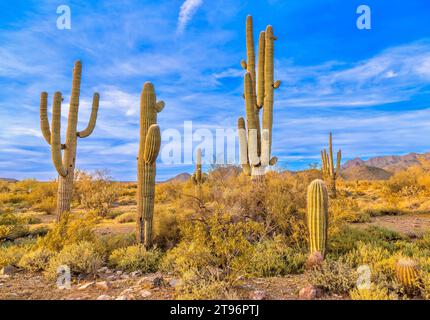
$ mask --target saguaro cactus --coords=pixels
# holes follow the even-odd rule
[[[82,71],[82,65],[80,61],[76,61],[73,71],[72,89],[65,143],[61,145],[61,104],[63,100],[61,92],[54,93],[52,117],[52,133],[49,125],[47,107],[48,94],[45,92],[41,92],[40,107],[40,120],[42,133],[45,139],[51,146],[52,161],[59,175],[58,184],[57,207],[57,221],[60,221],[65,212],[69,212],[72,198],[74,175],[76,158],[77,138],[85,138],[91,135],[95,127],[99,105],[99,94],[95,93],[93,97],[92,111],[87,128],[82,131],[77,131],[81,77]],[[62,150],[64,150],[64,154],[62,156]]]
[[[417,286],[419,277],[418,274],[418,267],[414,260],[410,258],[402,258],[397,261],[395,266],[396,276],[399,281],[408,289],[412,289]]]
[[[325,254],[327,242],[328,218],[328,196],[327,189],[324,182],[320,179],[316,179],[308,186],[307,199],[307,223],[309,235],[309,247],[311,255],[318,251],[323,257]]]
[[[144,86],[141,96],[140,125],[140,140],[138,158],[138,168],[137,213],[137,228],[136,232],[137,242],[143,244],[148,249],[152,244],[152,236],[155,186],[156,166],[156,161],[159,151],[161,142],[160,129],[157,124],[157,113],[161,112],[164,107],[164,101],[156,102],[156,96],[154,87],[151,83],[147,82]]]
[[[274,42],[277,38],[274,36],[272,26],[267,26],[266,31],[260,32],[258,55],[258,79],[255,64],[255,53],[252,16],[248,16],[246,22],[246,35],[247,61],[242,60],[241,65],[246,71],[244,78],[244,94],[246,109],[246,128],[244,118],[239,118],[238,124],[240,151],[240,160],[244,173],[258,180],[264,177],[267,166],[276,164],[277,158],[271,156],[274,94],[274,89],[279,88],[281,81],[274,81]],[[262,124],[262,133],[260,126],[260,119],[259,115],[260,109],[263,109]]]
[[[198,148],[196,154],[196,167],[195,171],[191,177],[192,182],[196,185],[200,185],[206,181],[207,175],[204,173],[202,173],[202,152],[201,148]]]
[[[336,198],[336,179],[340,174],[340,170],[341,160],[342,154],[340,148],[337,153],[336,166],[334,168],[334,162],[332,142],[332,134],[330,131],[329,138],[329,149],[328,153],[325,149],[321,151],[322,164],[321,168],[322,174],[325,179],[329,179],[331,192],[332,197]]]

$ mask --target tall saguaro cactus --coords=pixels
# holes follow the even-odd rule
[[[152,244],[152,236],[155,186],[156,166],[156,160],[159,152],[161,141],[160,129],[157,124],[157,113],[161,112],[164,107],[164,101],[156,102],[156,96],[154,87],[152,83],[146,82],[144,86],[141,96],[140,125],[140,140],[138,156],[138,179],[137,202],[138,211],[137,214],[137,228],[136,232],[137,242],[143,244],[148,249]]]
[[[61,104],[63,100],[61,92],[54,93],[52,116],[52,131],[51,131],[48,119],[47,105],[48,95],[45,91],[41,93],[40,106],[40,120],[42,133],[45,139],[51,146],[52,161],[59,175],[58,184],[57,207],[57,221],[60,221],[65,212],[70,211],[73,190],[73,186],[76,158],[77,138],[85,138],[91,135],[95,127],[99,105],[99,93],[94,93],[91,115],[87,128],[82,131],[77,131],[81,77],[82,71],[82,65],[80,61],[77,61],[74,66],[73,73],[72,88],[69,111],[68,124],[65,143],[61,145]]]
[[[309,244],[310,254],[313,254],[318,251],[323,257],[325,254],[327,242],[328,220],[328,196],[327,189],[324,182],[320,179],[316,179],[308,186],[307,199],[307,222],[309,237]]]
[[[240,160],[244,173],[252,176],[253,179],[259,180],[263,178],[266,170],[267,166],[276,164],[277,158],[275,157],[271,158],[274,94],[274,90],[280,87],[280,80],[274,81],[274,42],[277,38],[274,35],[272,26],[267,26],[266,31],[260,32],[258,52],[258,72],[256,72],[255,59],[255,53],[252,16],[248,16],[246,22],[246,35],[247,61],[242,60],[241,65],[246,71],[244,78],[244,94],[246,110],[246,127],[244,118],[239,118],[238,123],[240,154]],[[259,111],[263,108],[262,123],[262,130],[261,132]]]
[[[322,174],[325,179],[329,179],[331,192],[332,197],[336,198],[336,180],[340,173],[340,169],[342,154],[340,148],[337,153],[336,163],[336,167],[334,166],[334,162],[332,142],[332,134],[330,131],[329,138],[329,149],[328,153],[325,149],[321,151],[322,167]]]

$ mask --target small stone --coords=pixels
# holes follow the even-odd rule
[[[129,288],[124,290],[120,293],[121,297],[123,295],[128,295],[132,293],[133,291],[133,290]]]
[[[169,286],[174,287],[176,287],[180,285],[181,284],[181,280],[180,279],[176,279],[174,278],[168,281],[169,285]]]
[[[300,290],[299,293],[299,298],[302,299],[309,300],[313,300],[320,297],[322,294],[322,290],[314,286],[310,285],[308,285]]]
[[[152,281],[152,287],[157,288],[159,288],[165,286],[165,282],[163,277],[162,276],[159,276],[155,277]]]
[[[116,280],[117,276],[116,278],[116,275],[111,275],[107,277],[107,280]]]
[[[152,295],[152,293],[148,290],[142,290],[141,289],[140,294],[143,298],[146,298]]]
[[[254,300],[265,300],[266,296],[266,292],[261,290],[257,290],[253,292],[252,292],[250,296],[251,299]]]
[[[113,300],[113,297],[112,297],[108,295],[101,295],[95,300]]]
[[[118,296],[115,300],[135,300],[135,297],[132,295],[122,295]]]
[[[132,278],[133,277],[137,277],[141,275],[142,274],[141,271],[135,271],[130,274]]]
[[[15,274],[18,270],[17,268],[11,265],[6,265],[8,266],[3,267],[0,272],[0,275],[11,275]]]
[[[103,267],[99,269],[96,271],[99,273],[106,273],[106,272],[108,269],[108,267]]]
[[[85,284],[84,284],[78,287],[78,290],[85,290],[95,285],[95,282],[90,282]]]
[[[123,271],[119,270],[117,271],[116,272],[117,275],[122,275],[123,273]]]
[[[101,289],[106,290],[107,290],[111,287],[109,282],[105,281],[100,281],[102,282],[96,282],[96,286]]]

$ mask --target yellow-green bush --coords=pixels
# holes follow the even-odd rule
[[[46,276],[51,279],[54,279],[57,275],[58,267],[64,265],[68,266],[73,274],[91,274],[96,272],[103,264],[103,258],[100,253],[96,249],[94,243],[84,241],[65,245],[60,252],[50,259],[49,264],[46,270]]]
[[[23,255],[19,261],[18,265],[19,267],[31,272],[36,272],[45,270],[47,267],[51,258],[55,256],[55,254],[53,251],[43,248],[40,248],[31,250]]]
[[[66,214],[59,224],[58,223],[48,232],[46,236],[38,239],[38,246],[54,251],[59,251],[66,245],[82,241],[94,242],[96,238],[93,229],[96,223],[97,219],[93,214],[90,213],[86,215],[78,218],[73,216],[70,214]]]
[[[114,268],[127,271],[135,271],[139,270],[145,273],[155,272],[158,268],[159,263],[162,255],[161,251],[157,249],[146,250],[142,245],[135,245],[124,248],[120,248],[113,251],[109,257],[109,265]]]
[[[289,274],[295,274],[303,272],[304,266],[307,258],[307,254],[299,249],[287,246],[285,237],[278,236],[271,240],[266,240],[259,242],[254,245],[253,252],[249,258],[246,270],[252,276],[259,277],[282,276]]]
[[[352,300],[397,300],[398,298],[396,294],[392,293],[390,293],[388,289],[385,287],[379,286],[371,283],[370,288],[366,289],[360,289],[356,288],[350,291],[350,296]]]
[[[115,217],[115,221],[122,224],[123,223],[127,223],[135,221],[136,217],[136,213],[132,212],[127,212],[125,213],[124,213]]]
[[[1,268],[8,265],[17,265],[20,260],[24,254],[25,254],[30,250],[31,246],[31,245],[27,244],[23,244],[25,245],[1,245],[0,248],[0,268]]]

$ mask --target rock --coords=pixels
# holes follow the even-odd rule
[[[116,275],[111,275],[107,277],[107,280],[116,280],[117,276],[116,278]]]
[[[152,293],[148,290],[142,290],[141,289],[140,294],[143,298],[146,298],[152,295]]]
[[[122,275],[123,273],[123,271],[119,270],[117,271],[116,272],[117,275]]]
[[[152,287],[155,288],[159,288],[165,286],[166,284],[163,277],[162,276],[159,276],[155,277],[152,281]]]
[[[250,296],[251,300],[265,300],[266,296],[266,292],[261,290],[255,290],[257,291],[253,291]]]
[[[101,295],[95,300],[113,300],[113,297],[108,295]]]
[[[174,278],[170,280],[169,280],[168,284],[170,284],[168,285],[172,287],[176,287],[178,286],[182,283],[180,279],[176,279]]]
[[[101,289],[106,290],[108,290],[111,286],[109,282],[105,281],[99,281],[101,282],[96,282],[96,286]]]
[[[106,273],[106,272],[108,269],[108,267],[103,267],[99,269],[96,271],[99,273]]]
[[[132,294],[133,290],[129,288],[124,290],[119,294],[122,296],[128,295]]]
[[[11,265],[7,265],[0,270],[0,275],[11,275],[15,274],[18,270],[17,268]]]
[[[135,271],[130,274],[132,278],[133,277],[137,277],[141,275],[142,274],[141,271]]]
[[[95,285],[95,282],[90,282],[85,284],[84,284],[78,287],[78,290],[85,290]]]
[[[308,285],[300,290],[299,293],[299,298],[302,299],[309,300],[313,300],[322,296],[322,290],[314,286],[310,285]]]
[[[135,297],[134,296],[130,294],[131,295],[122,295],[118,296],[115,300],[135,300]]]

